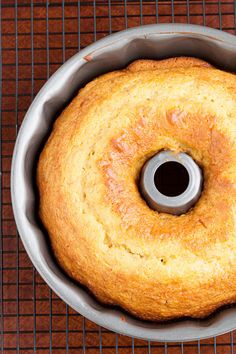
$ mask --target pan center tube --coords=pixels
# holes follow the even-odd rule
[[[180,215],[186,213],[199,199],[202,191],[203,179],[202,171],[193,159],[187,153],[175,153],[169,150],[159,152],[145,163],[141,171],[140,186],[141,193],[150,208],[159,212],[163,212],[176,215]]]

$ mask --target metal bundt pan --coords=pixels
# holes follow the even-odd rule
[[[146,322],[136,319],[119,309],[106,307],[97,302],[86,290],[75,283],[61,271],[54,259],[49,246],[48,238],[37,217],[38,201],[35,180],[35,168],[40,150],[52,127],[53,122],[61,110],[72,98],[79,88],[98,75],[116,69],[124,67],[129,63],[138,58],[152,58],[157,59],[178,56],[192,56],[202,58],[226,70],[236,71],[236,37],[217,30],[199,26],[175,24],[164,24],[159,25],[150,25],[131,29],[111,35],[89,46],[71,58],[53,75],[40,91],[27,112],[16,141],[12,165],[11,178],[11,189],[14,214],[18,229],[25,248],[34,265],[42,277],[55,292],[60,297],[69,305],[84,316],[105,328],[127,335],[151,340],[164,341],[187,341],[219,335],[236,328],[236,307],[220,310],[206,320],[196,320],[188,319],[162,324]]]

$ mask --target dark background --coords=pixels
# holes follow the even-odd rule
[[[121,353],[172,353],[204,353],[233,354],[236,341],[236,334],[231,333],[216,338],[183,344],[179,343],[166,344],[133,339],[112,333],[88,321],[71,309],[52,292],[34,269],[19,239],[13,217],[10,198],[10,172],[11,158],[15,140],[24,115],[34,97],[50,75],[68,58],[92,42],[109,34],[129,27],[160,22],[178,22],[205,25],[236,34],[236,1],[195,0],[165,1],[119,1],[115,0],[91,1],[24,1],[0,0],[1,37],[0,42],[2,61],[2,72],[0,72],[0,88],[2,92],[0,103],[2,120],[1,165],[2,174],[1,185],[2,196],[1,205],[1,277],[0,310],[2,323],[1,344],[2,353],[57,353]]]

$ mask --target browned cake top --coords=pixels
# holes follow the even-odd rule
[[[219,70],[200,60],[191,58],[174,58],[161,61],[142,60],[134,62],[126,69],[110,73],[97,78],[83,88],[57,120],[52,133],[40,157],[38,168],[38,183],[40,195],[40,214],[43,222],[48,231],[56,257],[61,265],[70,276],[88,287],[102,302],[119,305],[141,318],[160,320],[185,316],[202,317],[224,304],[236,302],[236,228],[235,224],[236,184],[236,76]],[[140,171],[145,161],[162,149],[189,153],[202,168],[204,175],[204,190],[197,204],[187,214],[176,216],[157,212],[150,209],[139,193],[138,182]]]

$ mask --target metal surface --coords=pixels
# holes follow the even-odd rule
[[[179,215],[187,212],[190,208],[194,206],[201,194],[202,188],[202,174],[200,169],[193,159],[188,155],[184,153],[180,153],[176,154],[171,151],[161,151],[146,162],[142,169],[140,184],[142,194],[147,203],[151,208],[160,212],[164,212],[176,215]],[[157,180],[156,175],[160,169],[160,168],[171,162],[176,164],[174,168],[169,168],[169,172],[163,173],[163,177],[160,176],[160,186],[166,191],[159,190],[156,181]],[[178,165],[182,166],[183,169],[178,179]],[[167,184],[163,179],[168,180],[168,185],[165,186],[165,182]],[[186,185],[182,186],[185,178],[186,180]],[[172,195],[168,194],[168,190],[171,191]],[[176,193],[179,189],[180,191]]]
[[[73,2],[43,1],[39,2],[2,0],[0,7],[1,14],[0,53],[2,63],[0,80],[1,100],[1,163],[1,245],[0,249],[2,282],[0,298],[1,330],[1,344],[2,352],[11,353],[119,353],[233,353],[235,337],[234,332],[216,338],[183,344],[179,342],[169,344],[138,340],[115,334],[100,328],[65,305],[47,286],[29,261],[16,231],[11,209],[9,185],[9,169],[14,142],[23,117],[31,101],[46,80],[63,62],[63,51],[66,59],[97,39],[115,31],[143,24],[162,22],[175,22],[203,24],[235,34],[236,8],[236,1],[157,1],[90,1]],[[64,48],[62,35],[64,35]]]
[[[183,341],[209,337],[235,328],[236,308],[223,310],[215,315],[213,320],[207,319],[203,321],[186,320],[162,324],[156,324],[137,320],[120,310],[102,306],[80,286],[74,283],[62,272],[55,262],[48,244],[47,236],[38,221],[36,214],[38,201],[36,197],[34,177],[35,165],[41,145],[50,132],[52,124],[59,111],[69,102],[78,89],[91,79],[105,72],[125,66],[131,61],[141,57],[146,58],[154,58],[171,57],[176,55],[195,56],[203,58],[215,63],[219,66],[231,71],[236,71],[236,37],[213,29],[198,26],[177,24],[167,25],[162,24],[139,27],[114,34],[102,39],[86,48],[67,61],[47,82],[40,91],[28,110],[20,129],[15,146],[11,173],[11,190],[13,209],[17,227],[26,250],[31,260],[40,274],[53,290],[59,296],[74,309],[89,319],[106,328],[124,334],[144,339],[155,340],[175,341],[179,339]]]

